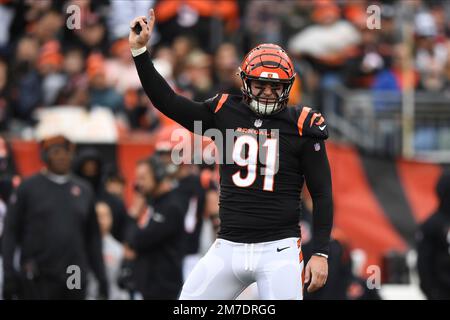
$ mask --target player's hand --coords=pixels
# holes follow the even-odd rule
[[[155,14],[153,9],[150,9],[149,13],[149,17],[141,16],[137,17],[131,21],[130,26],[131,29],[129,35],[129,44],[131,49],[139,49],[147,45],[151,37],[155,21]],[[138,35],[133,29],[138,23],[142,29]]]
[[[310,283],[307,289],[308,292],[313,292],[319,289],[325,285],[327,279],[328,273],[328,262],[325,257],[315,256],[313,255],[309,261],[306,267],[305,274],[305,283]]]

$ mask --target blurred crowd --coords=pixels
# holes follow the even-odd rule
[[[243,54],[258,43],[275,42],[286,48],[295,61],[297,80],[292,91],[290,105],[306,100],[320,107],[324,104],[324,91],[340,86],[363,89],[399,91],[405,88],[414,88],[436,93],[449,93],[450,86],[449,31],[450,2],[446,1],[386,1],[306,0],[264,1],[221,0],[213,1],[113,1],[109,0],[25,1],[3,0],[0,9],[3,29],[0,33],[0,130],[18,133],[23,126],[33,126],[36,121],[34,112],[40,108],[67,105],[90,109],[97,106],[107,108],[115,114],[126,132],[140,130],[150,132],[171,122],[154,110],[142,90],[127,43],[130,22],[134,17],[147,14],[149,8],[155,7],[157,22],[156,32],[151,40],[154,62],[160,72],[178,92],[196,100],[204,100],[219,92],[240,93],[240,80],[236,73]],[[374,11],[367,11],[368,5],[376,5]],[[377,108],[383,109],[387,105],[377,104]]]
[[[155,8],[157,23],[151,51],[156,68],[177,92],[197,101],[206,100],[220,91],[239,95],[241,84],[237,71],[244,54],[258,43],[273,42],[282,45],[294,59],[297,76],[289,103],[295,105],[307,99],[321,109],[326,91],[341,86],[354,89],[390,90],[398,93],[406,87],[441,94],[450,93],[450,1],[408,1],[408,7],[402,1],[306,0],[263,1],[257,0],[177,1],[51,0],[28,1],[0,0],[0,130],[7,135],[21,134],[24,128],[36,126],[37,120],[35,113],[38,109],[72,106],[89,111],[97,107],[108,109],[115,117],[118,126],[127,133],[146,132],[161,135],[154,155],[135,164],[136,181],[125,181],[122,174],[105,166],[100,152],[94,148],[74,151],[66,138],[51,139],[40,146],[48,168],[34,184],[24,184],[20,205],[33,209],[27,202],[42,196],[42,184],[50,184],[56,191],[46,193],[49,203],[67,206],[57,195],[69,183],[71,195],[85,199],[87,208],[76,208],[88,217],[97,217],[82,222],[74,232],[47,239],[50,244],[62,244],[57,250],[74,250],[67,260],[92,265],[96,280],[82,296],[90,298],[137,299],[176,298],[184,278],[198,261],[204,222],[209,226],[212,240],[219,225],[217,202],[218,192],[217,168],[184,164],[175,167],[170,161],[171,143],[165,135],[173,126],[173,122],[154,109],[142,89],[128,45],[129,22],[138,15],[147,15],[149,8]],[[81,298],[69,295],[52,272],[62,273],[45,250],[36,254],[32,238],[29,257],[45,258],[45,264],[56,266],[54,270],[37,270],[33,258],[14,268],[8,255],[3,285],[6,298]],[[306,298],[379,299],[376,291],[367,291],[363,281],[352,272],[352,263],[345,237],[335,233],[332,249],[335,253],[330,261],[330,286],[317,295]],[[3,249],[24,245],[20,226],[33,226],[34,221],[5,221],[11,191],[19,185],[20,180],[3,154],[7,147],[2,138],[0,146],[1,174],[0,237],[3,231]],[[372,3],[380,9],[380,29],[367,28],[367,8]],[[84,247],[94,242],[96,236],[102,241],[102,258]],[[131,204],[126,207],[124,199],[125,185],[131,183],[136,186]],[[309,218],[305,212],[302,224],[306,256]],[[51,166],[62,161],[71,163],[61,172]],[[62,179],[71,171],[79,178],[74,180]],[[89,231],[92,223],[98,224],[99,234]],[[37,286],[29,276],[44,279]],[[76,238],[77,245],[65,246]],[[79,12],[79,22],[73,14]]]

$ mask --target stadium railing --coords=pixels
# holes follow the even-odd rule
[[[329,126],[334,136],[341,140],[349,142],[370,153],[395,157],[400,156],[426,161],[444,163],[450,163],[450,94],[415,91],[409,100],[412,106],[410,116],[404,106],[404,97],[401,92],[368,90],[356,90],[343,87],[337,87],[332,90],[325,92],[325,101],[323,109],[327,117]],[[403,146],[411,141],[412,153],[407,155]],[[411,130],[404,130],[406,126],[410,126]]]

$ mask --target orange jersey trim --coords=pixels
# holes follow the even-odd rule
[[[304,107],[299,117],[297,125],[298,125],[298,131],[300,136],[304,135],[303,134],[303,126],[306,119],[306,118],[311,110],[312,109],[308,107]]]
[[[229,95],[227,94],[223,94],[221,97],[215,110],[214,113],[216,113],[220,110],[227,99]]]

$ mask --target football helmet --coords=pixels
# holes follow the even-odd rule
[[[273,44],[260,44],[249,52],[245,57],[239,69],[239,74],[243,82],[242,90],[245,101],[253,111],[259,115],[272,115],[282,110],[287,104],[291,88],[295,78],[295,74],[292,62],[284,49],[277,45]],[[264,97],[263,93],[267,84],[270,85],[274,97]],[[254,86],[251,84],[255,81]]]

